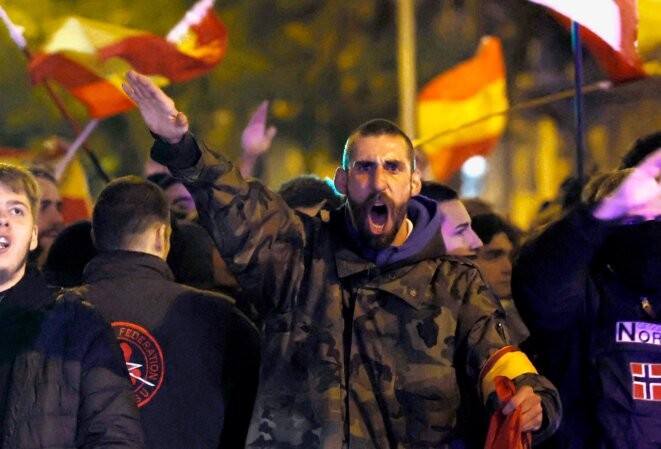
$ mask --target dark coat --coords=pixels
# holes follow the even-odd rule
[[[176,283],[165,261],[149,254],[125,251],[102,252],[88,264],[84,273],[84,285],[77,291],[96,306],[113,327],[122,347],[131,374],[145,432],[147,447],[158,449],[177,448],[216,449],[220,447],[231,449],[243,447],[252,409],[258,375],[259,339],[257,329],[233,306],[233,298]]]
[[[245,182],[227,159],[214,160],[208,151],[202,154],[189,134],[178,147],[157,143],[151,155],[167,163],[174,174],[181,177],[195,198],[201,223],[209,231],[249,299],[253,299],[265,322],[263,356],[259,390],[248,439],[248,447],[309,448],[448,447],[457,436],[457,418],[460,402],[459,383],[462,376],[475,390],[482,364],[497,350],[510,342],[504,330],[504,314],[473,264],[466,260],[440,257],[444,249],[440,236],[440,221],[411,216],[415,226],[407,242],[421,240],[413,245],[385,249],[371,258],[358,248],[345,223],[345,208],[334,212],[328,220],[300,215],[288,207],[281,198],[256,181]],[[552,385],[528,378],[538,393],[555,395]],[[437,213],[436,204],[413,199],[430,217]],[[553,398],[546,405],[555,427]]]
[[[110,327],[91,306],[76,299],[60,297],[56,300],[39,273],[30,269],[22,280],[5,294],[21,297],[21,307],[6,307],[11,301],[6,296],[0,309],[0,324],[2,328],[0,345],[3,363],[9,363],[13,365],[8,380],[8,396],[4,415],[2,449],[87,448],[143,448],[143,439],[136,406],[127,377],[126,367]]]
[[[531,333],[531,351],[537,354],[536,365],[558,388],[563,404],[563,420],[558,432],[544,447],[556,449],[611,448],[649,449],[661,447],[661,321],[661,280],[659,243],[661,239],[661,227],[652,223],[642,225],[651,232],[644,239],[642,227],[625,229],[594,219],[588,209],[578,208],[552,224],[542,233],[525,244],[513,268],[513,291],[516,304]],[[634,236],[639,233],[642,240],[638,245],[624,246],[618,254],[608,254],[614,234],[623,231]],[[630,283],[614,268],[615,264],[633,266],[639,282]],[[652,286],[656,293],[642,292],[645,284]],[[656,308],[655,313],[646,311],[645,302]],[[648,273],[643,267],[657,267]]]

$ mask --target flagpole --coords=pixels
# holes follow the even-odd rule
[[[583,78],[583,62],[580,29],[580,24],[575,21],[571,21],[571,32],[574,61],[574,82],[575,86],[574,107],[575,121],[576,127],[575,131],[576,149],[576,171],[579,185],[584,186],[584,169],[585,153],[584,136],[583,113],[583,94],[582,90]]]
[[[67,166],[78,150],[78,149],[82,147],[89,136],[98,124],[100,120],[96,119],[92,119],[85,127],[68,148],[63,158],[56,164],[55,171],[55,178],[59,181]]]
[[[11,38],[21,50],[28,61],[31,61],[33,56],[27,45],[27,43],[23,35],[23,28],[14,24],[9,17],[4,9],[0,5],[0,18],[4,23],[9,32]],[[43,84],[49,96],[65,120],[76,134],[80,134],[80,127],[68,111],[62,100],[53,89],[48,80],[44,80]],[[110,182],[110,178],[101,165],[95,153],[84,143],[82,147],[88,155],[98,174],[105,182]]]
[[[415,135],[415,107],[417,86],[416,77],[416,38],[415,9],[413,0],[397,0],[396,4],[397,8],[397,53],[399,96],[399,118],[400,124],[403,130],[407,135],[411,136]]]

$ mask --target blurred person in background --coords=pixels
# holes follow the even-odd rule
[[[63,202],[59,193],[57,181],[52,173],[44,167],[32,167],[28,169],[33,175],[37,181],[41,192],[37,223],[39,230],[39,240],[38,245],[31,256],[31,259],[35,261],[40,268],[44,265],[51,246],[55,239],[65,226],[62,211]]]
[[[461,201],[456,191],[448,185],[433,181],[424,180],[422,183],[420,194],[437,202],[439,211],[441,216],[441,233],[447,254],[461,256],[475,256],[478,249],[482,246],[482,242],[471,226],[471,219],[466,208]]]
[[[512,259],[519,242],[520,231],[500,216],[494,213],[489,213],[472,216],[472,227],[484,245],[477,250],[477,256],[474,260],[490,286],[504,308],[507,315],[507,321],[514,340],[520,345],[528,338],[529,332],[518,312],[512,298],[511,280],[512,272]]]

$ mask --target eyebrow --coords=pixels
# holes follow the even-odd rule
[[[19,200],[9,200],[5,203],[10,206],[14,206],[19,205],[28,208],[28,204],[26,202]]]
[[[358,159],[353,161],[351,165],[354,166],[357,164],[363,164],[361,165],[369,164],[374,165],[378,164],[378,161],[371,159],[361,160],[363,159]],[[383,164],[395,164],[406,165],[407,161],[400,159],[387,159],[382,161]]]
[[[455,225],[455,230],[464,230],[470,227],[470,224],[466,222],[462,223],[461,223],[456,226]]]

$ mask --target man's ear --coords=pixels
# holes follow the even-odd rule
[[[422,183],[420,171],[418,169],[414,169],[412,174],[411,185],[411,196],[415,196],[419,194],[421,190],[421,181]]]
[[[154,238],[154,250],[165,260],[169,251],[170,246],[169,237],[170,239],[170,234],[168,230],[168,226],[165,224],[159,224],[156,228],[156,232],[153,234]]]
[[[343,195],[347,195],[347,172],[341,167],[337,167],[334,178],[334,185],[336,190]]]
[[[38,226],[34,223],[30,242],[29,250],[32,251],[36,249],[38,245]]]

